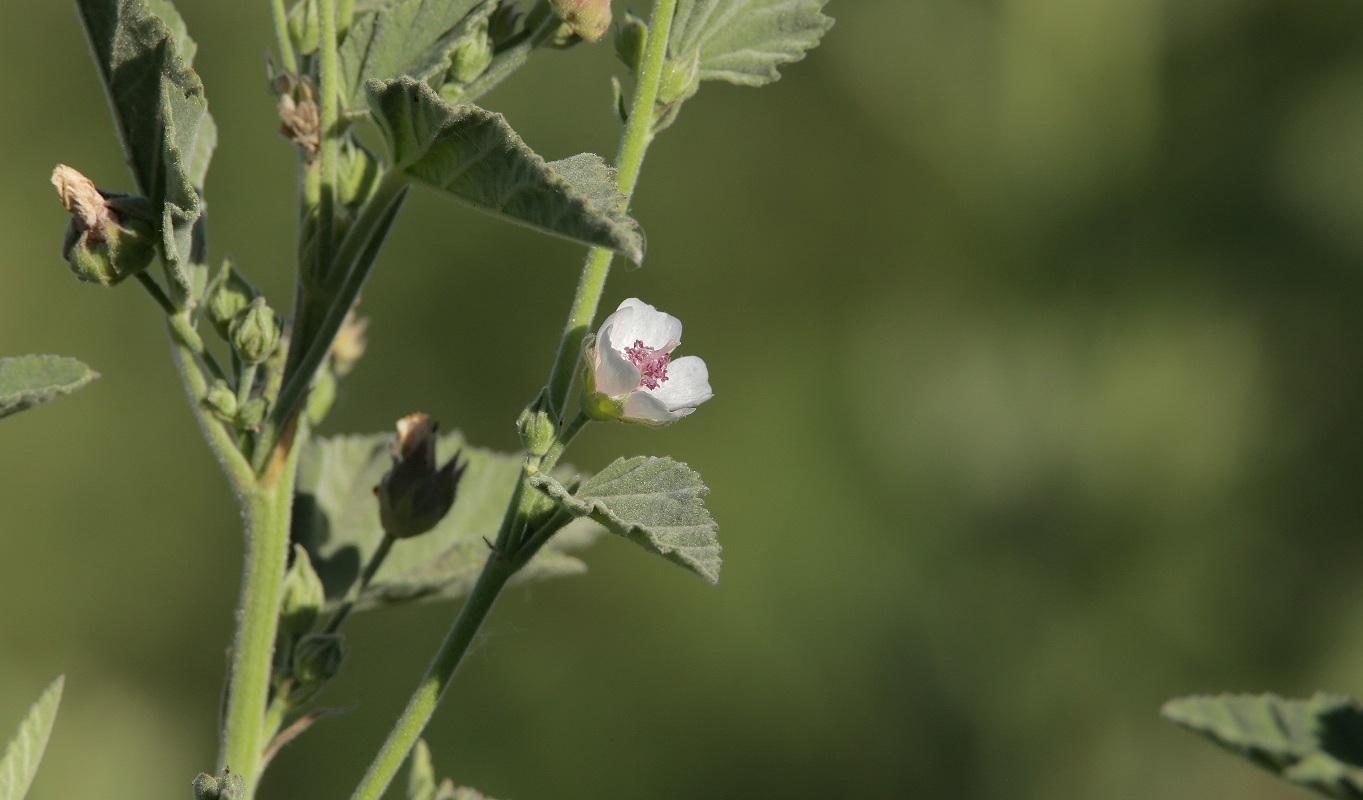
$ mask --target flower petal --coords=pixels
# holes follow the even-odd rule
[[[626,402],[623,409],[623,420],[628,421],[640,422],[652,425],[665,425],[683,416],[672,412],[660,401],[645,392],[635,392]]]
[[[617,346],[621,348],[633,346],[636,341],[642,341],[644,345],[658,351],[668,352],[680,342],[683,324],[677,319],[636,298],[629,298],[623,301],[615,313],[619,314],[628,311],[628,315],[620,320],[615,329],[617,334],[614,340]]]
[[[641,379],[641,371],[613,346],[614,325],[603,327],[595,345],[596,350],[593,374],[596,391],[614,397],[623,396],[637,389]]]
[[[708,378],[708,370],[703,360],[695,356],[685,356],[670,363],[667,368],[667,380],[656,389],[646,391],[673,411],[684,408],[693,408],[714,396]]]

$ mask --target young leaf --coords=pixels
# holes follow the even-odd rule
[[[64,676],[59,676],[49,684],[32,706],[0,759],[0,800],[21,800],[26,794],[38,769],[54,723],[64,683]]]
[[[98,374],[77,359],[55,356],[31,355],[11,358],[0,358],[0,418],[50,401],[59,396],[76,391],[97,378]]]
[[[1318,693],[1309,700],[1288,700],[1272,695],[1242,695],[1196,696],[1168,701],[1161,714],[1291,782],[1328,797],[1356,800],[1363,796],[1363,708],[1347,697]]]
[[[365,82],[372,79],[384,80],[407,76],[433,84],[450,67],[452,54],[467,37],[476,32],[479,26],[496,8],[497,0],[398,0],[357,15],[337,53],[341,85],[342,106],[348,109],[365,110]]]
[[[720,547],[716,535],[717,527],[701,499],[709,491],[698,475],[686,465],[667,458],[636,457],[618,460],[585,482],[573,494],[550,476],[533,475],[530,482],[575,515],[588,517],[612,532],[625,537],[714,583],[718,582],[721,564]]]
[[[479,209],[564,238],[617,250],[639,264],[643,255],[643,239],[636,222],[625,214],[623,198],[614,186],[613,172],[600,158],[586,154],[550,164],[529,149],[501,116],[472,105],[449,105],[425,84],[406,77],[392,81],[370,81],[369,104],[386,140],[395,170],[416,182],[440,189]]]
[[[216,130],[207,108],[201,81],[189,65],[195,48],[169,0],[77,0],[77,7],[112,109],[122,146],[140,192],[162,210],[162,230],[167,278],[181,302],[191,295],[195,281],[190,272],[200,272],[201,233],[195,230],[201,211],[199,194],[216,139]],[[174,15],[168,23],[154,13],[154,9]]]
[[[741,85],[761,86],[779,79],[777,65],[801,60],[806,51],[816,46],[822,36],[833,24],[833,20],[820,12],[827,0],[679,0],[668,43],[668,58],[682,60],[698,49],[700,53],[700,78],[724,80]]]
[[[407,800],[434,800],[437,784],[430,749],[428,745],[424,739],[418,739],[410,757],[409,772],[407,787]]]
[[[417,537],[397,542],[355,608],[359,609],[419,599],[453,599],[465,595],[474,583],[490,550],[483,538],[494,539],[521,469],[523,457],[465,446],[461,433],[441,435],[436,455],[442,464],[462,447],[467,466],[452,510],[435,529]],[[392,436],[378,434],[311,440],[300,455],[293,538],[307,549],[331,604],[341,600],[384,537],[373,489],[391,465]],[[588,543],[595,535],[594,526],[563,531],[512,579],[517,583],[583,573],[585,565],[565,552]]]

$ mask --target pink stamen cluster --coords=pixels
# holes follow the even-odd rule
[[[642,340],[636,340],[632,346],[624,349],[624,354],[641,372],[640,386],[649,389],[657,389],[660,385],[668,380],[667,367],[670,361],[670,354],[665,351],[659,351],[644,345]]]

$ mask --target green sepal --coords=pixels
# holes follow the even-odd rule
[[[74,392],[100,376],[91,368],[74,358],[47,355],[30,355],[18,357],[0,358],[0,418],[46,403],[60,396]]]
[[[282,593],[279,628],[282,632],[294,636],[300,636],[311,631],[319,618],[325,599],[325,591],[321,581],[312,565],[306,549],[294,543],[291,564],[285,576]]]
[[[614,172],[599,156],[583,154],[555,162],[546,162],[523,142],[502,116],[473,105],[451,105],[425,84],[407,77],[391,81],[374,81],[369,84],[370,109],[386,140],[394,171],[414,181],[443,191],[487,213],[581,243],[614,249],[640,264],[645,242],[636,222],[626,214],[624,198],[615,183]]]
[[[64,676],[58,676],[44,690],[32,705],[0,758],[0,800],[23,800],[35,776],[49,740],[60,702],[64,684]]]
[[[339,673],[345,657],[344,636],[339,633],[314,633],[303,636],[293,649],[291,673],[297,686],[303,689],[313,688],[333,678]]]
[[[531,484],[575,516],[590,518],[613,533],[624,537],[714,583],[718,582],[721,565],[721,549],[716,534],[718,527],[701,500],[709,491],[697,473],[684,464],[668,458],[640,457],[617,460],[572,491],[550,476],[538,473],[528,477]]]

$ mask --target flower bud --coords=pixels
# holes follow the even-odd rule
[[[697,48],[686,58],[669,59],[664,62],[657,97],[657,104],[667,106],[688,99],[695,94],[698,89],[700,80],[699,68],[700,62],[700,53]]]
[[[218,379],[207,391],[204,402],[212,412],[222,420],[230,422],[234,421],[238,411],[236,395],[224,381]]]
[[[223,339],[228,339],[230,324],[237,314],[259,296],[258,290],[236,269],[234,261],[228,256],[205,290],[208,318]]]
[[[155,217],[150,202],[145,198],[101,191],[84,175],[66,165],[58,165],[52,173],[51,182],[57,189],[64,207],[72,214],[66,230],[61,251],[79,280],[111,286],[147,268],[156,254],[156,234]]]
[[[312,565],[307,552],[301,545],[293,544],[293,562],[285,576],[280,614],[280,631],[299,637],[311,631],[319,616],[325,600],[324,586]]]
[[[268,410],[268,403],[262,398],[254,398],[239,407],[235,420],[239,427],[249,430],[257,430],[263,421]]]
[[[460,84],[468,84],[484,73],[492,61],[493,53],[493,41],[484,28],[484,31],[476,31],[456,48],[451,59],[451,66],[447,80]]]
[[[383,477],[375,490],[379,502],[380,520],[387,535],[395,539],[410,538],[431,530],[446,516],[454,503],[458,484],[466,466],[458,465],[459,452],[441,468],[436,468],[436,422],[425,414],[411,414],[397,422],[398,436],[393,453],[393,466]]]
[[[202,773],[195,778],[192,785],[195,800],[242,800],[245,796],[245,783],[242,775],[231,773],[228,769],[224,769],[221,776]]]
[[[331,679],[339,672],[345,656],[344,637],[338,633],[319,633],[305,635],[294,648],[292,663],[292,675],[297,685],[304,688],[317,686]]]
[[[542,390],[538,397],[522,411],[517,422],[518,429],[523,446],[529,455],[539,457],[545,455],[557,436],[557,426],[549,410],[547,390]]]
[[[614,37],[614,44],[617,57],[622,61],[632,74],[638,74],[642,66],[645,47],[647,42],[648,32],[647,24],[631,11],[626,10],[623,20],[616,23]]]
[[[560,18],[568,24],[572,31],[586,41],[594,42],[600,39],[609,28],[611,20],[610,0],[550,0],[551,5]]]
[[[245,364],[258,364],[266,361],[279,345],[281,333],[281,321],[277,314],[269,308],[263,297],[257,297],[249,305],[242,309],[233,317],[229,327],[229,340],[234,350]]]

